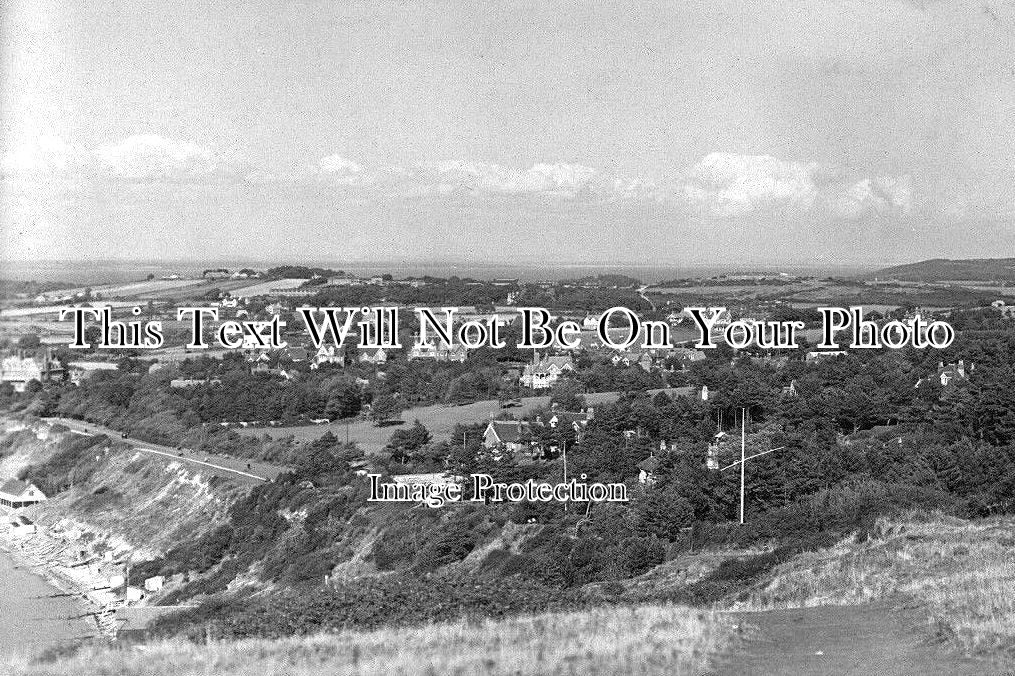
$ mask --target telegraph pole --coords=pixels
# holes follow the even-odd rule
[[[745,524],[745,475],[746,461],[754,459],[785,448],[785,446],[782,446],[757,453],[750,456],[746,456],[746,428],[747,424],[746,409],[742,409],[742,446],[741,459],[719,469],[720,472],[725,471],[739,465],[740,467],[740,523]]]
[[[567,467],[566,444],[566,438],[562,442],[563,471],[563,481],[566,485],[567,481]],[[564,501],[564,511],[566,515],[568,508],[568,501]]]
[[[746,456],[746,428],[747,424],[746,417],[746,408],[742,408],[742,442],[740,468],[740,524],[745,524],[745,478]]]

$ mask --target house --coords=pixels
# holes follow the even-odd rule
[[[33,484],[24,482],[16,479],[9,479],[0,486],[0,505],[11,508],[19,508],[28,506],[42,502],[47,499],[44,493],[37,487]]]
[[[529,441],[533,431],[533,426],[530,422],[510,420],[502,421],[495,420],[489,422],[483,436],[484,446],[488,449],[505,448],[514,452],[531,445]]]
[[[969,374],[975,368],[975,364],[970,364],[967,370],[964,360],[960,359],[957,363],[951,363],[946,365],[942,362],[939,362],[935,375],[919,379],[914,387],[918,388],[923,384],[931,380],[937,380],[943,389],[961,382],[968,380]]]
[[[114,371],[118,370],[118,365],[114,363],[94,361],[76,361],[68,363],[67,370],[70,378],[70,382],[79,386],[81,382],[87,379],[99,371]]]
[[[679,363],[684,366],[706,359],[706,355],[704,351],[692,348],[682,347],[677,347],[670,352],[670,356]]]
[[[408,353],[408,360],[421,359],[432,359],[438,361],[446,361],[462,363],[468,358],[468,349],[463,345],[448,346],[442,342],[436,343],[417,344],[414,336],[414,342]]]
[[[321,366],[327,364],[334,364],[340,366],[345,366],[345,355],[339,347],[323,345],[317,351],[310,367],[312,369],[317,369]]]
[[[806,354],[805,361],[809,362],[831,357],[841,356],[847,353],[843,350],[835,350],[833,351],[811,351]]]
[[[706,467],[711,470],[718,470],[720,467],[719,460],[720,456],[728,456],[729,448],[728,434],[720,429],[714,436],[709,445],[706,458]]]
[[[289,347],[284,351],[283,355],[293,362],[298,363],[306,361],[311,357],[307,349],[300,347]]]
[[[30,382],[34,380],[43,383],[62,378],[64,370],[57,360],[52,357],[51,351],[47,349],[42,356],[33,355],[27,356],[23,352],[5,357],[0,362],[0,382],[7,382],[11,384],[16,392],[24,392]]]
[[[23,515],[19,514],[15,514],[10,520],[9,525],[9,531],[12,536],[19,537],[34,535],[37,531],[37,527],[33,522]]]
[[[646,485],[650,485],[654,484],[656,479],[655,474],[659,467],[660,463],[654,454],[648,458],[639,463],[637,466],[639,470],[639,483]]]
[[[589,421],[593,419],[594,415],[594,409],[590,407],[583,411],[574,412],[560,411],[553,411],[550,417],[547,421],[547,425],[552,429],[560,429],[571,428],[575,433],[580,443],[582,434]]]
[[[213,385],[219,384],[221,381],[218,379],[172,379],[170,382],[170,388],[186,389],[208,384]]]
[[[359,361],[364,363],[381,364],[386,363],[388,356],[386,351],[382,348],[376,348],[374,349],[361,350]]]
[[[572,356],[547,356],[540,359],[536,352],[532,363],[526,366],[519,380],[522,386],[534,389],[547,389],[553,386],[563,374],[576,371]]]

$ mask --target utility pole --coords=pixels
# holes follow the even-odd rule
[[[746,456],[746,428],[747,424],[746,409],[742,409],[742,446],[741,459],[721,468],[720,472],[730,469],[738,465],[740,466],[740,523],[745,524],[745,475],[746,461],[786,448],[782,446],[757,453],[750,456]]]
[[[567,467],[566,444],[566,438],[562,442],[563,471],[563,481],[565,485],[567,482]],[[564,505],[564,511],[566,515],[568,508],[568,501],[565,500]]]
[[[740,523],[744,525],[745,519],[745,478],[746,456],[746,428],[747,424],[746,415],[746,408],[742,408],[742,449],[740,465]]]

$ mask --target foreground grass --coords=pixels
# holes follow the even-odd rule
[[[389,629],[277,640],[248,640],[200,645],[167,641],[126,648],[86,648],[72,657],[48,663],[33,663],[23,660],[0,661],[0,672],[14,674],[176,676],[180,674],[284,674],[295,676],[328,673],[363,675],[416,674],[686,674],[705,672],[711,656],[726,647],[732,634],[729,621],[718,615],[676,606],[606,607],[583,612],[546,614],[495,621],[462,621],[403,629]]]
[[[1010,519],[993,519],[973,522],[939,515],[880,520],[867,540],[850,538],[827,550],[803,554],[777,568],[733,607],[751,610],[836,604],[857,604],[905,595],[927,605],[936,630],[958,642],[968,653],[1015,651],[1015,523]]]

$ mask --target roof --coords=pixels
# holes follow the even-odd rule
[[[649,473],[655,472],[658,468],[660,463],[658,459],[653,455],[639,463],[638,466],[639,469]]]
[[[68,363],[68,367],[72,369],[91,370],[118,370],[118,366],[116,363],[95,361],[76,361]]]
[[[556,424],[565,426],[570,425],[587,423],[590,418],[589,413],[584,411],[576,412],[560,411],[562,412],[554,412],[550,419],[551,423],[556,417]]]
[[[17,496],[23,495],[24,493],[28,492],[30,488],[30,484],[16,479],[9,479],[0,486],[0,493]]]
[[[524,432],[528,432],[531,428],[531,424],[523,421],[491,421],[489,425],[493,430],[499,440],[504,443],[514,443],[518,441]]]

